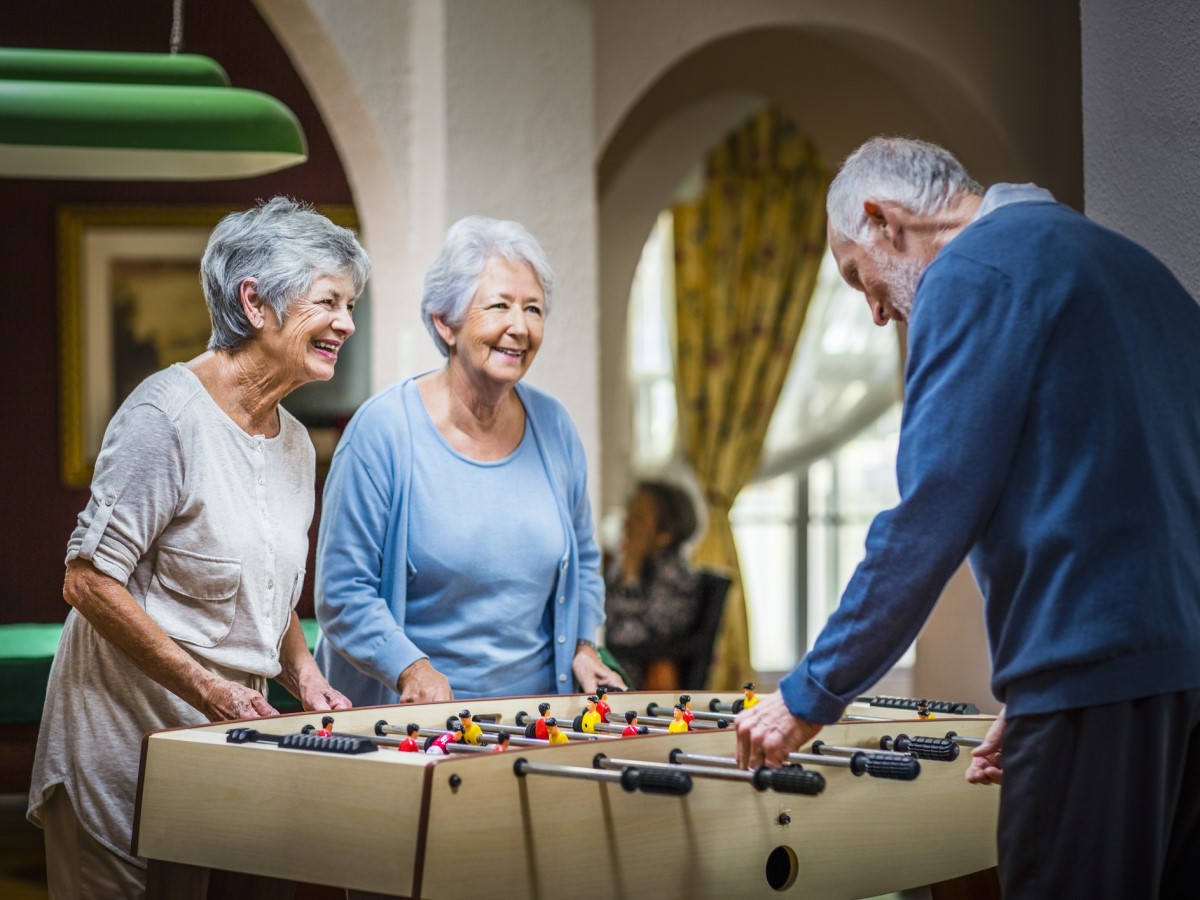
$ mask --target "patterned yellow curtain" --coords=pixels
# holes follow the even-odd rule
[[[747,615],[729,512],[734,500],[756,470],[769,423],[784,382],[812,294],[826,241],[824,199],[830,177],[811,144],[775,109],[769,107],[732,134],[708,158],[704,194],[695,202],[674,207],[677,309],[677,384],[681,446],[706,495],[710,526],[695,555],[696,563],[724,570],[733,576],[710,682],[713,688],[732,689],[753,678],[750,662]]]

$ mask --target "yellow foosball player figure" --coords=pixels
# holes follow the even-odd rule
[[[510,745],[510,736],[508,732],[499,732],[496,736],[496,741],[494,745],[491,749],[491,752],[502,752],[508,750]]]
[[[743,709],[750,709],[760,701],[755,692],[756,688],[754,682],[746,682],[743,688],[744,692]]]
[[[673,733],[686,733],[689,729],[688,723],[684,717],[685,707],[681,704],[675,704],[673,716],[673,720],[668,726],[668,732]]]
[[[587,709],[582,716],[581,730],[587,733],[595,733],[595,725],[602,723],[602,718],[600,714],[597,710],[598,700],[597,696],[592,695],[586,698]]]
[[[917,701],[917,715],[922,719],[932,719],[937,717],[930,711],[929,704],[927,700],[922,699]]]
[[[558,726],[557,719],[553,717],[548,717],[546,721],[548,740],[551,745],[564,744],[569,743],[566,734],[562,733]]]
[[[479,725],[473,722],[470,710],[466,709],[461,709],[458,716],[463,729],[463,742],[474,745],[478,745],[481,743],[482,729]]]

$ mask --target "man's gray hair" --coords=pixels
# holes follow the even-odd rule
[[[258,293],[271,307],[282,324],[292,304],[309,291],[314,281],[321,276],[348,276],[352,282],[355,296],[360,294],[370,274],[370,260],[352,230],[336,225],[309,205],[286,197],[278,196],[251,209],[225,216],[212,231],[200,267],[200,276],[213,328],[208,345],[209,350],[232,350],[249,340],[254,332],[244,313],[239,292],[246,279],[255,279]]]
[[[949,206],[963,193],[982,195],[983,189],[967,172],[955,156],[942,147],[916,139],[893,137],[876,137],[867,141],[845,159],[830,186],[826,202],[829,226],[834,235],[862,245],[870,241],[870,224],[863,207],[866,200],[891,201],[918,215],[934,214]]]
[[[471,215],[460,220],[450,227],[438,256],[426,273],[421,308],[422,319],[442,356],[449,356],[449,347],[438,333],[434,321],[435,315],[454,328],[461,326],[487,263],[494,257],[502,257],[512,264],[523,262],[531,267],[544,294],[544,317],[549,315],[555,276],[538,241],[518,222]]]

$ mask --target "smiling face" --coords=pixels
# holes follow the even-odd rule
[[[544,293],[532,268],[525,262],[511,263],[502,257],[493,257],[486,264],[461,324],[456,329],[440,319],[434,318],[438,331],[450,348],[450,366],[459,366],[470,382],[486,388],[512,387],[525,375],[543,340],[545,302]]]
[[[285,381],[295,386],[314,381],[326,381],[332,378],[340,350],[355,330],[351,316],[356,302],[352,278],[345,275],[322,275],[315,279],[307,293],[293,302],[288,311],[286,320],[281,326],[270,305],[263,304],[262,311],[265,324],[261,338],[262,348],[277,366]]]

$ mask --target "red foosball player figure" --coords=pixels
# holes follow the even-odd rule
[[[683,707],[683,719],[687,722],[689,731],[691,729],[691,724],[694,720],[695,716],[691,709],[692,697],[687,694],[679,696],[679,705]]]
[[[321,718],[321,728],[316,733],[316,737],[331,737],[334,720],[332,716],[326,715]]]
[[[639,734],[637,718],[637,712],[633,710],[625,712],[625,718],[627,725],[623,731],[621,736],[635,736]]]
[[[534,735],[537,739],[544,740],[548,740],[547,726],[546,722],[550,709],[550,704],[547,702],[541,702],[538,707],[540,716],[535,723],[535,731]]]
[[[668,726],[668,733],[683,733],[689,730],[688,722],[684,718],[685,710],[683,704],[678,704],[674,707],[673,720]]]
[[[409,723],[406,727],[406,738],[400,742],[397,749],[401,752],[418,752],[420,749],[420,744],[416,739],[420,730],[419,724],[415,723]]]
[[[467,709],[461,709],[458,716],[463,728],[463,742],[474,745],[479,745],[481,742],[482,728],[477,724],[472,721],[471,712]]]
[[[916,709],[918,717],[922,719],[932,719],[937,717],[930,711],[928,701],[924,699],[916,700],[917,709]]]
[[[598,699],[595,695],[586,697],[587,710],[582,714],[581,730],[587,733],[595,733],[595,725],[602,721],[601,717],[597,710]]]
[[[744,694],[743,709],[750,709],[760,701],[755,692],[756,688],[754,682],[748,682],[744,684]]]
[[[610,706],[606,701],[607,687],[599,686],[596,690],[597,701],[596,710],[601,718],[601,722],[607,722],[608,718],[612,711]]]
[[[564,744],[569,742],[567,736],[560,731],[556,718],[552,717],[547,717],[546,722],[548,740],[551,745]]]
[[[428,754],[434,754],[449,755],[448,745],[454,743],[461,743],[462,739],[463,729],[461,724],[455,723],[450,730],[433,738],[426,747],[425,752]]]
[[[508,732],[500,731],[496,736],[496,741],[494,745],[491,749],[491,753],[507,751],[510,745],[510,736]]]

